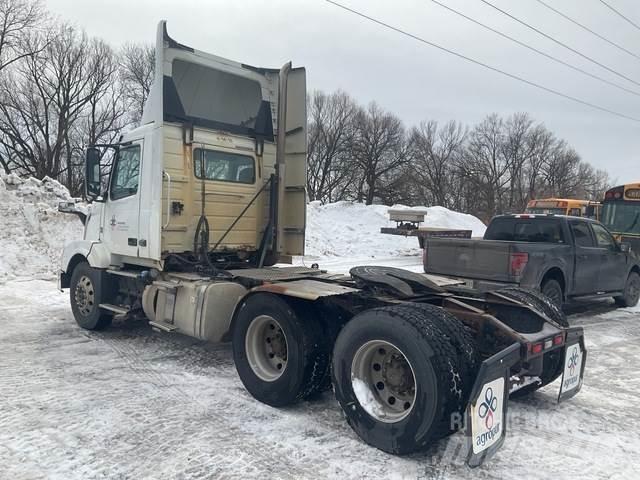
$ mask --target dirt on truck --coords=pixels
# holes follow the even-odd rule
[[[505,422],[509,396],[524,395],[560,378],[559,401],[580,391],[586,358],[582,328],[570,327],[563,313],[544,294],[517,287],[470,297],[450,291],[459,281],[384,267],[354,267],[347,276],[314,268],[269,266],[304,253],[306,145],[306,70],[286,64],[280,69],[260,68],[228,60],[191,48],[172,39],[161,21],[156,40],[156,74],[140,127],[125,134],[116,145],[88,146],[86,158],[86,195],[91,204],[87,214],[67,202],[62,210],[79,215],[85,222],[84,240],[70,242],[63,251],[59,287],[69,289],[72,314],[82,329],[108,329],[114,317],[145,317],[153,328],[171,335],[185,335],[212,342],[231,341],[237,373],[247,390],[259,401],[275,407],[289,405],[332,387],[350,426],[368,444],[396,455],[422,450],[460,428],[468,435],[468,464],[475,467],[491,456],[505,440]],[[108,165],[103,152],[114,151],[114,161]]]

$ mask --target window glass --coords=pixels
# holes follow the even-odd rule
[[[569,215],[574,216],[582,216],[582,213],[580,208],[571,208],[569,214]]]
[[[492,221],[486,233],[484,238],[488,240],[553,243],[564,243],[561,226],[559,221],[551,218],[533,219],[504,218]]]
[[[640,202],[635,201],[631,202],[614,201],[605,203],[602,208],[602,222],[612,231],[618,233],[623,233],[640,234]]]
[[[514,241],[531,242],[554,243],[563,243],[563,238],[561,229],[558,221],[550,220],[536,220],[528,222],[517,222],[515,226],[514,237]]]
[[[597,244],[599,247],[606,248],[613,250],[615,249],[615,241],[609,232],[605,228],[598,224],[592,224],[593,230],[595,234]]]
[[[583,222],[572,222],[571,227],[575,240],[575,245],[583,247],[593,247],[594,243],[588,224]]]
[[[132,146],[120,149],[117,156],[111,184],[111,198],[114,200],[136,194],[138,190],[139,175],[140,157],[140,145]]]
[[[240,183],[251,184],[255,183],[255,173],[254,160],[252,157],[219,151],[196,148],[193,155],[195,174],[197,178],[203,178],[202,169],[202,161],[204,161],[204,178],[208,180],[213,180]]]

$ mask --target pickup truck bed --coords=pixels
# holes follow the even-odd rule
[[[584,218],[548,215],[507,215],[494,218],[490,224],[483,239],[425,238],[422,242],[425,273],[444,275],[465,281],[466,287],[481,291],[516,285],[541,290],[559,304],[573,297],[591,296],[613,296],[619,299],[623,297],[632,271],[640,274],[639,259],[618,243],[604,227],[596,221]],[[631,302],[638,296],[640,292],[631,292]]]

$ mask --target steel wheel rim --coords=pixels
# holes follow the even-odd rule
[[[76,305],[81,315],[88,316],[93,310],[95,303],[95,290],[91,280],[87,275],[83,275],[75,286],[74,297]]]
[[[397,347],[389,342],[382,340],[371,340],[360,347],[355,354],[352,362],[351,375],[352,384],[355,395],[362,408],[371,416],[380,422],[393,423],[401,421],[409,415],[414,407],[416,396],[416,387],[414,370],[403,352]]]
[[[286,369],[288,358],[288,350],[287,339],[281,326],[273,317],[266,315],[260,315],[252,320],[247,330],[245,341],[245,349],[248,362],[255,375],[259,377],[262,381],[272,382],[280,378]]]

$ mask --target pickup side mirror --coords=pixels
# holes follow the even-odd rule
[[[101,166],[100,162],[101,158],[101,154],[99,149],[95,147],[90,147],[86,150],[85,163],[85,193],[88,200],[94,201],[101,196]]]

